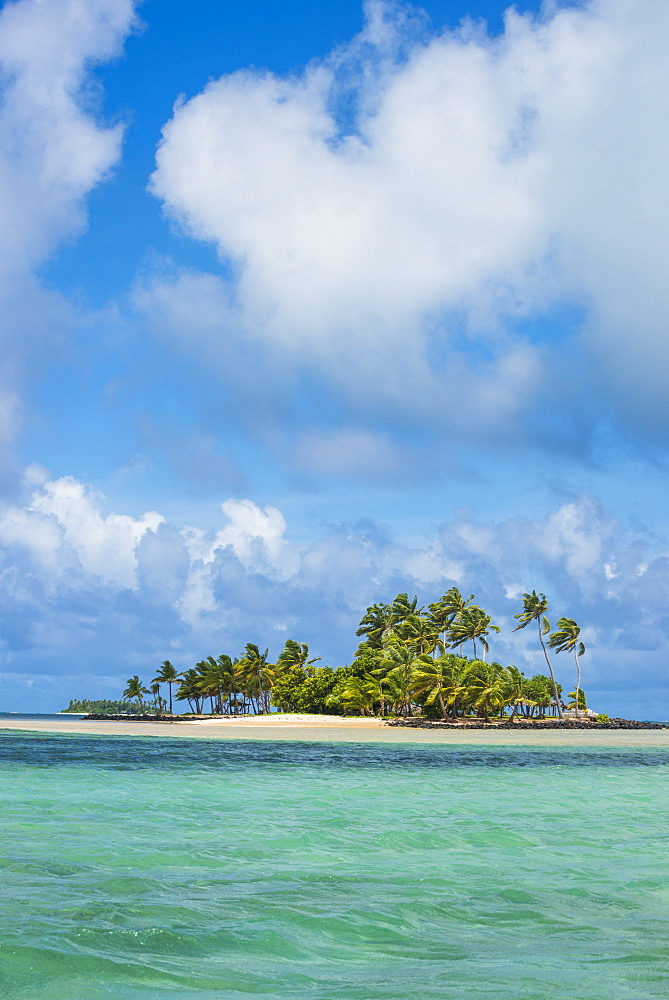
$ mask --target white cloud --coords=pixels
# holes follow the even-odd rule
[[[225,527],[213,533],[190,527],[183,530],[183,535],[190,562],[190,567],[183,594],[177,603],[184,620],[193,625],[203,614],[207,615],[218,610],[215,590],[220,569],[218,561],[227,551],[231,552],[245,573],[258,574],[272,581],[287,581],[298,571],[300,563],[299,552],[283,538],[287,528],[286,520],[277,508],[269,505],[261,509],[249,499],[229,499],[221,504],[221,511],[229,521]],[[228,605],[228,601],[224,598],[223,605]]]
[[[0,543],[9,547],[22,547],[28,550],[40,567],[47,570],[52,578],[71,570],[76,562],[85,573],[98,577],[101,582],[122,588],[136,588],[137,546],[147,531],[155,532],[164,519],[156,512],[149,512],[136,519],[125,515],[110,514],[103,518],[99,508],[99,497],[87,490],[84,485],[70,476],[46,483],[34,493],[30,505],[25,508],[9,507],[0,516]]]
[[[1,443],[11,444],[22,423],[22,392],[25,379],[39,375],[44,365],[61,346],[64,331],[73,319],[61,296],[41,288],[34,272],[61,243],[79,234],[86,225],[85,196],[105,177],[119,158],[124,128],[119,124],[107,126],[96,120],[96,101],[91,79],[91,67],[118,54],[134,20],[134,0],[20,0],[5,3],[0,11],[0,346],[4,363],[0,379]]]
[[[481,380],[447,348],[440,353],[458,399],[480,398],[479,421],[510,424],[541,388],[541,353],[505,337],[496,323],[507,315],[536,313],[555,302],[579,303],[588,313],[587,346],[597,359],[595,378],[619,395],[621,405],[639,420],[665,406],[663,389],[669,356],[664,330],[669,202],[665,168],[669,110],[669,6],[640,0],[594,0],[579,7],[549,8],[544,17],[508,12],[505,33],[494,40],[472,28],[407,42],[402,16],[393,24],[394,5],[368,4],[369,23],[363,35],[322,63],[286,79],[255,71],[237,72],[209,84],[199,96],[178,105],[164,132],[151,185],[170,213],[197,238],[211,242],[237,270],[231,285],[220,282],[207,307],[219,310],[207,342],[223,344],[232,329],[319,365],[328,377],[359,393],[380,393],[432,409],[439,400],[438,378],[426,362],[427,341],[448,339],[456,314],[493,345]],[[339,110],[353,93],[360,109],[353,123]],[[165,303],[168,294],[157,283],[148,294]]]
[[[285,519],[278,509],[270,505],[260,508],[249,499],[237,500],[229,499],[221,504],[221,509],[229,523],[212,537],[192,529],[186,531],[192,558],[197,559],[206,564],[214,561],[217,552],[229,547],[247,571],[258,572],[281,579],[291,576],[297,568],[295,556],[284,537],[287,526]]]
[[[86,87],[90,65],[117,55],[134,19],[134,0],[21,0],[5,4],[0,14],[0,64],[4,76],[0,107],[0,280],[29,269],[46,256],[60,240],[79,231],[85,221],[82,199],[118,159],[123,131],[122,126],[102,127],[93,119]]]

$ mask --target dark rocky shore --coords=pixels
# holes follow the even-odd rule
[[[386,724],[393,726],[427,729],[448,728],[488,730],[494,729],[515,730],[531,730],[535,732],[550,729],[615,730],[646,730],[669,729],[667,724],[637,721],[618,718],[613,718],[606,722],[591,722],[572,720],[566,720],[562,721],[558,719],[543,721],[520,720],[501,722],[455,722],[409,718],[392,720]]]

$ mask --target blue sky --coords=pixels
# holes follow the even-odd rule
[[[669,352],[666,329],[669,9],[632,0],[550,5],[444,2],[422,4],[255,0],[242,4],[113,0],[16,0],[0,10],[0,322],[4,362],[0,372],[0,664],[4,710],[57,710],[73,696],[114,697],[134,672],[149,680],[163,658],[185,668],[209,653],[238,654],[247,640],[278,653],[286,638],[298,638],[333,665],[351,660],[357,623],[368,604],[406,590],[429,602],[453,585],[475,595],[502,627],[491,654],[528,672],[542,667],[529,637],[511,631],[523,590],[537,588],[549,596],[552,617],[576,617],[587,641],[583,683],[595,708],[640,717],[669,717],[666,631],[669,573],[666,504]],[[556,660],[564,686],[573,683],[569,663]]]

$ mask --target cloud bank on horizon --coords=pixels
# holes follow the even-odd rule
[[[453,584],[472,592],[505,628],[493,657],[540,670],[525,638],[509,635],[523,589],[545,590],[555,611],[582,620],[590,650],[584,684],[607,709],[649,716],[668,711],[666,652],[669,539],[661,505],[641,517],[627,496],[647,483],[662,496],[669,411],[665,389],[669,359],[665,304],[669,219],[665,154],[669,139],[669,8],[636,0],[600,0],[533,13],[507,12],[503,33],[493,36],[477,21],[439,29],[404,3],[369,2],[360,34],[289,74],[241,67],[209,83],[203,66],[201,92],[178,100],[157,147],[155,169],[125,181],[164,211],[169,253],[153,253],[150,235],[134,280],[101,309],[42,276],[44,265],[104,222],[86,213],[89,196],[104,199],[111,171],[124,172],[123,125],[105,106],[97,67],[119,56],[138,24],[131,0],[15,0],[0,11],[0,312],[5,363],[0,381],[2,670],[16,694],[8,707],[59,708],[69,696],[113,696],[127,675],[150,672],[166,656],[180,665],[252,641],[276,647],[292,636],[339,663],[352,656],[355,627],[367,604],[406,589],[432,601]],[[31,433],[64,422],[74,428],[75,469],[64,470],[57,440],[45,471],[43,443],[31,453]],[[93,370],[101,399],[80,403],[54,388],[64,369],[75,382]],[[392,514],[413,491],[423,493],[421,536]],[[212,513],[194,519],[189,490],[212,471]],[[88,479],[87,423],[108,447]],[[206,268],[188,250],[183,234],[215,252]],[[149,492],[157,509],[137,514]]]

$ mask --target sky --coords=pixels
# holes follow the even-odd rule
[[[340,1],[222,0],[16,0],[0,6],[0,711],[59,711],[73,698],[117,698],[134,673],[149,682],[165,658],[184,670],[207,655],[239,655],[248,641],[277,655],[288,637],[305,643],[330,666],[351,662],[365,607],[407,591],[425,605],[456,585],[494,616],[491,658],[531,673],[545,669],[534,635],[513,630],[525,590],[545,592],[553,626],[562,615],[578,620],[584,641],[583,686],[596,710],[634,718],[669,719],[669,527],[667,523],[669,179],[669,6],[660,0],[518,3],[512,10],[492,0]],[[574,662],[565,653],[554,658],[558,680],[571,691]]]

